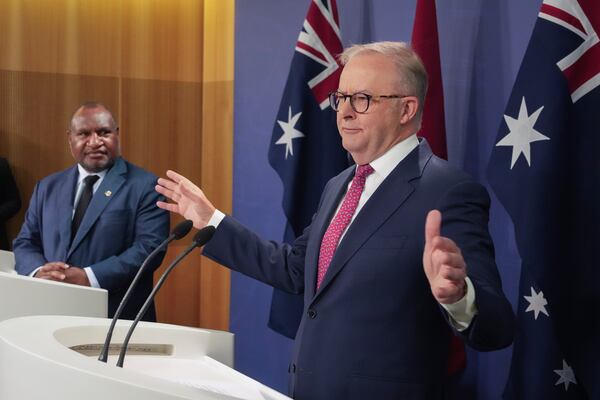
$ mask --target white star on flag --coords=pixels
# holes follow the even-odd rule
[[[569,383],[577,384],[572,368],[567,364],[565,360],[563,360],[563,369],[558,369],[553,371],[560,376],[558,380],[555,384],[555,386],[561,384],[565,384],[565,391],[568,391]]]
[[[291,106],[289,106],[288,121],[283,121],[277,120],[277,122],[283,130],[283,134],[276,142],[276,144],[284,144],[286,148],[285,158],[287,159],[288,155],[289,154],[293,156],[293,149],[292,140],[298,138],[306,136],[301,132],[299,130],[295,129],[295,125],[298,121],[302,113],[300,112],[292,116]]]
[[[549,314],[545,307],[548,303],[544,296],[542,290],[537,294],[532,286],[531,288],[531,296],[522,296],[530,303],[528,307],[525,311],[526,312],[534,311],[534,318],[537,320],[539,313],[544,313],[547,317]]]
[[[504,117],[509,129],[509,133],[498,142],[495,146],[512,146],[512,157],[510,170],[512,169],[520,155],[523,154],[529,166],[531,166],[531,143],[543,140],[550,140],[550,138],[535,130],[534,126],[544,107],[542,106],[532,114],[528,115],[525,97],[523,97],[519,113],[518,120],[505,114]]]

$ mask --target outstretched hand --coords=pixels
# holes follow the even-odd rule
[[[463,298],[466,292],[466,265],[460,249],[455,242],[450,239],[440,235],[442,216],[438,210],[433,210],[428,213],[425,226],[425,246],[423,256],[423,262],[424,270],[430,284],[431,290],[433,295],[438,302],[442,304],[451,304],[456,302]]]
[[[215,208],[206,197],[201,189],[185,177],[169,169],[166,174],[168,178],[159,178],[158,183],[155,188],[157,192],[168,198],[172,203],[158,201],[157,206],[162,209],[176,213],[192,221],[196,229],[201,229],[205,227],[215,211]]]

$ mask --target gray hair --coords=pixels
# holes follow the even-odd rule
[[[423,63],[420,58],[408,44],[404,42],[383,41],[364,44],[359,44],[353,45],[345,49],[339,58],[342,65],[346,65],[353,57],[363,54],[370,54],[374,53],[389,56],[397,66],[398,76],[404,91],[403,95],[412,95],[416,96],[419,102],[419,108],[417,114],[417,120],[421,119],[428,83],[427,73]]]

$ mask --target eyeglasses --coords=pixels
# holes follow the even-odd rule
[[[338,91],[329,93],[329,99],[332,109],[337,112],[339,109],[341,102],[350,99],[350,104],[353,110],[357,113],[365,113],[368,109],[372,100],[379,101],[383,99],[391,99],[408,97],[410,96],[398,95],[382,95],[376,96],[360,92],[352,94],[344,94]]]

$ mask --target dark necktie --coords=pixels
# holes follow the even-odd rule
[[[95,182],[100,178],[96,175],[90,175],[83,179],[83,188],[78,202],[76,208],[73,218],[72,222],[71,241],[75,236],[91,200],[93,195],[93,186]]]
[[[317,288],[319,288],[324,278],[326,272],[332,260],[342,234],[349,225],[356,210],[365,185],[366,178],[375,170],[368,164],[358,166],[350,188],[346,194],[339,210],[331,222],[323,237],[320,249],[318,263]]]

